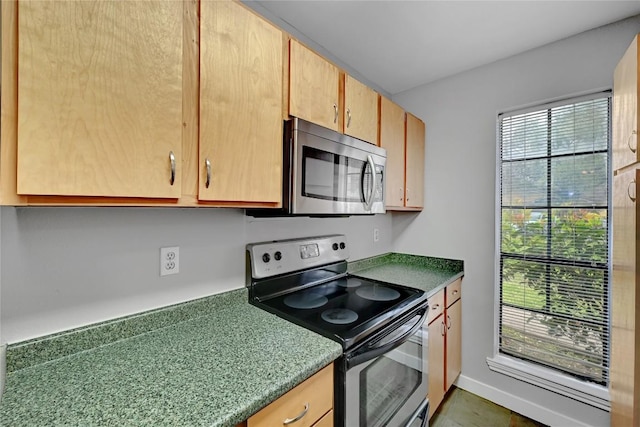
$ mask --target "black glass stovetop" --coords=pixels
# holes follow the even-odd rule
[[[424,291],[398,285],[373,281],[355,276],[345,276],[318,285],[273,297],[254,299],[252,303],[290,321],[341,343],[345,350],[352,348],[363,340],[379,331],[386,325],[424,301]]]

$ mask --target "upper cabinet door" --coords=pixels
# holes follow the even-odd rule
[[[284,39],[281,31],[240,4],[232,1],[203,1],[201,5],[200,78],[200,140],[199,157],[200,161],[199,200],[270,203],[281,203],[282,180],[283,76]]]
[[[373,90],[347,74],[345,78],[344,101],[344,133],[367,142],[378,145],[378,94]]]
[[[182,74],[183,2],[169,1],[97,1],[21,1],[18,6],[18,111],[17,190],[19,194],[177,198],[181,195]]]
[[[421,120],[407,112],[406,117],[406,179],[405,198],[407,207],[413,207],[422,208],[424,204],[424,186],[425,140],[425,125]]]
[[[387,208],[398,207],[404,207],[405,159],[405,112],[401,107],[384,97],[380,97],[380,146],[387,150],[385,201]]]
[[[290,40],[290,67],[289,114],[317,124],[336,131],[341,131],[340,119],[342,115],[340,111],[339,94],[339,86],[340,74],[339,69],[317,54],[303,46],[295,40]]]
[[[614,171],[636,162],[640,159],[638,153],[638,57],[638,36],[636,36],[623,57],[615,69],[614,76],[613,105],[613,119],[612,123],[613,133],[613,167]]]

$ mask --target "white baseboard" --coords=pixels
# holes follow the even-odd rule
[[[604,427],[590,425],[531,402],[470,378],[462,375],[457,380],[455,385],[460,388],[477,395],[541,423],[551,426],[574,427]]]

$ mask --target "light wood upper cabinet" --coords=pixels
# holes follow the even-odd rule
[[[70,1],[66,2],[22,1],[18,3],[17,90],[17,193],[33,195],[106,196],[178,198],[181,193],[183,3],[168,0],[150,3],[130,1]],[[174,158],[172,174],[171,152]]]
[[[387,153],[386,175],[385,203],[388,210],[397,207],[403,208],[405,204],[405,112],[401,107],[384,97],[380,97],[380,146],[386,149]]]
[[[425,127],[422,121],[409,113],[405,113],[403,109],[384,97],[380,97],[380,146],[387,150],[386,182],[385,204],[388,210],[422,210],[424,203],[424,173]]]
[[[238,3],[231,1],[202,1],[201,6],[200,87],[199,190],[198,200],[238,202],[282,203],[282,161],[283,57],[284,41],[283,32]]]
[[[613,178],[613,243],[612,318],[611,366],[610,371],[611,413],[611,427],[634,426],[640,424],[640,373],[637,363],[640,352],[640,312],[637,308],[640,304],[640,293],[637,289],[640,282],[640,276],[638,268],[638,226],[640,222],[640,210],[637,205],[637,184],[640,180],[640,169],[632,169]]]
[[[349,75],[345,75],[344,103],[344,133],[359,139],[378,145],[378,94],[372,89],[363,84]]]
[[[338,68],[314,52],[302,45],[298,41],[290,39],[289,100],[289,114],[317,124],[341,133],[340,92],[340,72]]]
[[[408,207],[422,208],[424,204],[424,177],[425,155],[425,126],[423,122],[412,114],[407,113],[406,122],[406,168],[405,205]]]
[[[614,171],[636,162],[640,160],[638,152],[638,116],[639,112],[638,105],[638,79],[640,78],[638,61],[639,57],[638,52],[639,47],[637,35],[623,57],[615,69],[614,75],[613,106],[615,118],[612,123],[613,145],[613,158],[612,162]]]

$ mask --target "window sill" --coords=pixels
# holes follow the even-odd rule
[[[487,358],[487,364],[491,370],[540,387],[606,411],[610,411],[610,403],[609,392],[606,387],[582,381],[543,367],[500,354]]]

